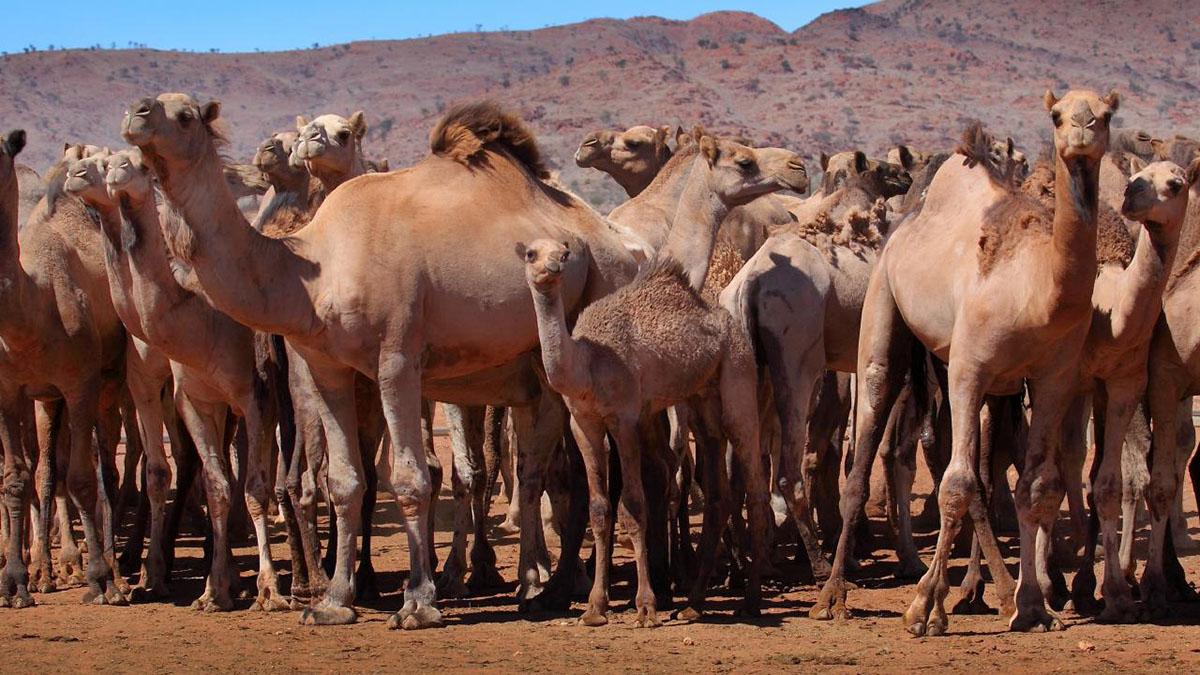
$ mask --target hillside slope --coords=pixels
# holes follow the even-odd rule
[[[0,59],[0,128],[25,127],[31,134],[26,160],[42,169],[69,140],[121,146],[117,128],[125,105],[138,97],[174,90],[221,100],[233,134],[230,155],[245,162],[258,142],[273,130],[290,127],[296,114],[366,110],[369,123],[368,154],[388,156],[394,168],[415,162],[426,152],[428,131],[448,102],[488,95],[522,111],[565,181],[605,210],[621,200],[617,188],[596,172],[578,170],[570,160],[576,144],[589,129],[637,124],[704,124],[712,129],[788,146],[813,159],[820,152],[856,147],[878,154],[899,140],[937,149],[950,144],[968,118],[982,118],[994,131],[1013,135],[1032,155],[1049,132],[1040,100],[1046,87],[1119,88],[1125,96],[1120,121],[1162,135],[1200,131],[1200,3],[1154,0],[1094,2],[1083,5],[1028,0],[979,4],[971,0],[886,0],[863,9],[832,12],[791,34],[752,14],[727,12],[705,15],[686,22],[649,18],[602,20],[525,32],[455,34],[416,40],[364,42],[310,50],[274,53],[202,54],[146,50],[59,51],[12,55]]]

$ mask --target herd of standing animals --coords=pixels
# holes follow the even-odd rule
[[[762,612],[764,578],[793,573],[821,586],[812,619],[849,618],[847,576],[871,542],[865,521],[876,455],[882,456],[884,500],[901,579],[920,579],[902,625],[917,637],[947,632],[950,555],[960,545],[971,557],[953,613],[987,611],[983,566],[988,568],[1001,616],[1012,631],[1062,630],[1061,608],[1115,623],[1163,618],[1173,603],[1199,600],[1175,553],[1192,545],[1181,503],[1187,475],[1200,492],[1191,409],[1200,375],[1200,142],[1111,127],[1120,96],[1073,91],[1044,97],[1052,143],[1036,162],[976,121],[944,152],[898,146],[882,160],[854,151],[821,157],[821,183],[811,185],[800,155],[694,129],[646,126],[587,134],[573,159],[615,178],[630,199],[605,217],[562,186],[547,168],[530,128],[492,101],[453,106],[432,130],[427,158],[401,171],[363,155],[366,115],[321,115],[263,140],[250,165],[229,165],[220,103],[172,93],[131,103],[119,125],[126,150],[71,143],[44,177],[17,161],[27,137],[19,128],[0,137],[0,435],[4,453],[1,608],[35,607],[34,595],[86,584],[85,602],[106,606],[169,599],[176,537],[187,514],[204,519],[206,582],[193,610],[232,611],[241,595],[262,611],[297,610],[304,625],[354,623],[356,601],[378,595],[370,541],[379,489],[395,498],[410,556],[403,603],[387,626],[412,630],[443,625],[437,599],[484,594],[503,586],[486,521],[500,473],[511,503],[504,529],[521,532],[516,576],[518,611],[562,611],[586,595],[581,625],[607,624],[614,543],[623,538],[633,550],[636,625],[702,620],[708,588],[723,579],[745,592],[740,617]],[[919,451],[936,484],[922,515],[939,526],[932,562],[919,557],[910,502]],[[439,576],[432,517],[446,469],[453,485],[454,542]],[[232,550],[251,531],[259,551],[255,588],[243,590]],[[432,418],[439,404],[450,429],[453,463],[444,470],[434,451]],[[285,528],[291,562],[279,570],[268,540],[273,526]],[[1013,580],[997,531],[1018,532],[1019,575]],[[1149,519],[1148,550],[1139,579],[1133,534]],[[553,528],[561,547],[552,565],[545,528]],[[1104,568],[1098,596],[1093,566],[1101,545]],[[1065,497],[1070,520],[1055,528]],[[696,540],[691,508],[703,511]],[[117,531],[132,522],[119,554]]]

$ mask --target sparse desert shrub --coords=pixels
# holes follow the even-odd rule
[[[790,73],[794,72],[792,66],[788,60],[784,59],[781,63],[782,70],[786,73]]]
[[[563,75],[558,78],[559,85],[566,87],[570,85],[570,77],[567,75]]]
[[[720,63],[722,69],[729,69],[732,67],[730,63],[727,59],[722,59]]]

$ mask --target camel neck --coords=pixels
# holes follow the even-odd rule
[[[694,167],[694,161],[688,161],[700,156],[697,150],[683,156],[678,154],[665,164],[644,189],[610,214],[609,219],[636,232],[656,251],[662,247],[668,237],[674,213]]]
[[[1067,161],[1058,156],[1055,181],[1055,205],[1053,231],[1053,243],[1056,254],[1056,271],[1065,288],[1076,285],[1090,297],[1096,273],[1096,261],[1095,257],[1098,202],[1099,162],[1081,158]]]
[[[614,179],[626,192],[631,199],[636,197],[643,193],[652,182],[654,177],[653,175],[646,176],[631,172],[626,172],[619,169],[614,169],[610,174]]]
[[[289,185],[277,184],[273,186],[274,192],[270,201],[263,206],[252,225],[253,229],[262,233],[267,224],[271,222],[285,212],[293,212],[298,215],[307,213],[309,209],[310,198],[309,177],[306,172],[303,182],[297,181]]]
[[[553,389],[566,396],[573,396],[585,388],[585,380],[580,347],[571,336],[566,321],[565,312],[558,289],[547,292],[531,289],[536,314],[542,361],[546,372],[547,380]]]
[[[1160,223],[1144,222],[1133,258],[1123,275],[1121,289],[1115,298],[1112,314],[1112,333],[1115,340],[1139,341],[1148,339],[1161,312],[1162,298],[1178,248],[1178,228],[1169,228]]]
[[[298,243],[271,239],[253,229],[246,220],[226,186],[221,161],[211,143],[197,158],[181,166],[172,167],[151,151],[145,152],[161,182],[165,196],[182,216],[181,223],[168,222],[163,225],[179,230],[164,231],[176,257],[192,266],[199,282],[214,307],[255,330],[285,335],[310,334],[317,324],[309,291],[304,282],[317,274],[316,265],[301,256]]]
[[[138,202],[123,197],[121,205],[122,217],[122,235],[120,241],[120,255],[128,269],[126,293],[137,300],[136,313],[143,326],[155,321],[170,322],[169,312],[194,295],[182,287],[175,276],[167,255],[167,245],[164,237],[158,209],[153,198],[147,197]]]
[[[680,263],[687,274],[691,287],[699,293],[702,289],[708,270],[718,228],[730,209],[709,186],[710,167],[702,156],[698,156],[679,201],[666,241],[658,253],[659,257],[669,257]]]
[[[19,185],[14,173],[0,188],[0,276],[6,279],[19,270],[19,244],[18,240],[19,228]]]
[[[366,167],[360,152],[356,152],[351,165],[345,170],[341,170],[310,163],[309,167],[311,174],[319,180],[324,187],[327,194],[331,192],[343,183],[366,173]]]

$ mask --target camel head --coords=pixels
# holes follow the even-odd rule
[[[105,180],[106,162],[111,153],[106,148],[86,157],[71,162],[68,166],[63,187],[65,192],[96,208],[111,206],[113,202],[105,187]]]
[[[1029,174],[1030,169],[1026,155],[1015,147],[1013,138],[1009,137],[1004,140],[993,139],[989,146],[988,153],[990,162],[1003,174],[1011,177],[1014,184],[1020,184]]]
[[[1083,90],[1071,90],[1060,99],[1051,91],[1046,92],[1044,102],[1054,124],[1054,142],[1057,154],[1065,161],[1085,160],[1097,164],[1109,146],[1109,130],[1112,119],[1119,107],[1120,97],[1115,89],[1103,98],[1094,92]]]
[[[575,155],[576,164],[582,168],[595,168],[610,174],[621,173],[651,180],[671,157],[671,152],[667,142],[671,127],[665,126],[656,128],[642,125],[632,127],[623,132],[604,130],[589,133],[580,145]]]
[[[0,137],[0,186],[5,186],[16,177],[15,158],[23,149],[26,143],[26,132],[22,129],[15,129]]]
[[[109,149],[94,145],[78,143],[65,143],[62,157],[60,162],[68,166],[74,162],[102,152],[107,153]]]
[[[889,151],[887,157],[887,162],[901,167],[910,174],[914,174],[918,172],[928,164],[932,157],[931,154],[917,150],[910,146],[906,145],[899,145]]]
[[[335,114],[324,114],[310,121],[301,115],[296,118],[298,137],[295,147],[295,156],[305,162],[310,171],[324,169],[341,172],[349,169],[361,156],[361,142],[367,130],[367,125],[364,111],[357,111],[347,119]]]
[[[822,153],[821,161],[824,174],[822,180],[822,191],[827,195],[852,184],[861,187],[874,197],[890,198],[907,192],[912,183],[912,175],[901,164],[885,161],[870,159],[861,151],[837,153],[831,157]]]
[[[140,203],[148,197],[152,197],[153,183],[151,171],[144,161],[141,151],[135,148],[112,153],[106,161],[104,178],[107,191],[115,198],[124,197],[135,203]]]
[[[273,134],[259,145],[252,160],[252,164],[260,171],[267,175],[271,182],[285,184],[307,179],[308,173],[302,162],[293,156],[293,148],[300,135],[295,131],[282,131]]]
[[[156,158],[168,164],[185,164],[190,163],[211,149],[215,141],[224,142],[224,135],[216,127],[220,113],[220,103],[213,100],[201,105],[186,94],[166,93],[154,98],[144,98],[129,105],[122,123],[121,134],[126,141],[142,150],[147,156]]]
[[[1127,218],[1146,224],[1151,223],[1173,226],[1177,230],[1183,221],[1187,210],[1190,187],[1200,182],[1200,161],[1193,163],[1187,172],[1174,162],[1160,161],[1145,165],[1135,157],[1131,167],[1133,174],[1130,178],[1125,191],[1121,212]]]
[[[758,196],[783,189],[804,193],[808,189],[809,179],[802,159],[795,153],[779,148],[751,148],[741,144],[707,135],[701,135],[698,141],[699,151],[709,166],[709,185],[717,196],[727,205],[734,206],[746,203]]]
[[[566,268],[566,264],[570,257],[570,251],[568,242],[558,242],[547,239],[538,239],[525,246],[518,243],[518,252],[525,262],[526,278],[531,288],[540,293],[547,294],[555,290],[561,281]]]

